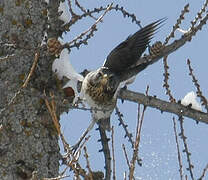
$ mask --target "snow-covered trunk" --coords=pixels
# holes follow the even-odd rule
[[[44,1],[0,0],[0,180],[15,180],[30,179],[33,171],[37,171],[38,179],[45,177],[54,177],[58,175],[60,154],[59,155],[58,137],[51,118],[48,112],[43,99],[44,88],[47,94],[54,88],[51,66],[53,61],[46,56],[47,50],[39,47],[41,43],[46,26],[47,16],[46,4]],[[35,54],[40,48],[38,62],[27,86],[13,99],[15,95],[21,87],[26,78],[29,73],[34,60]],[[53,11],[58,0],[53,0],[49,3],[54,2]],[[50,35],[56,36],[55,29]]]

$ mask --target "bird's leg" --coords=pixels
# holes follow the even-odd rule
[[[82,135],[79,140],[76,144],[72,146],[72,151],[75,153],[78,148],[79,148],[80,144],[84,138],[85,138],[88,133],[94,126],[96,122],[95,119],[94,121],[93,119],[88,127]]]

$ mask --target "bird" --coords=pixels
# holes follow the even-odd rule
[[[99,126],[105,130],[110,131],[111,129],[110,121],[110,117],[116,105],[118,91],[122,83],[127,82],[130,78],[130,80],[135,78],[133,77],[146,68],[151,62],[140,63],[138,62],[140,58],[148,46],[156,31],[160,28],[161,24],[166,20],[163,18],[152,23],[142,28],[136,32],[132,35],[128,36],[127,39],[122,42],[111,51],[104,62],[102,66],[95,70],[88,73],[85,77],[82,83],[81,92],[81,98],[90,106],[92,115],[92,119],[91,123],[83,135],[86,135],[93,127],[96,122]],[[82,140],[83,136],[79,139]]]
[[[110,117],[113,111],[116,104],[116,92],[120,83],[120,82],[117,76],[107,67],[102,67],[98,69],[87,74],[82,83],[81,94],[83,94],[84,98],[84,99],[91,108],[93,122],[98,122],[104,130],[110,131]]]

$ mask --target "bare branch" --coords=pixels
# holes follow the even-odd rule
[[[169,97],[170,102],[176,102],[176,101],[171,92],[170,87],[168,83],[169,75],[168,71],[169,67],[167,63],[167,57],[169,56],[166,56],[163,58],[164,70],[165,71],[163,75],[164,75],[164,82],[163,87],[165,87],[166,93]]]
[[[22,88],[25,88],[27,85],[34,71],[38,61],[40,54],[41,53],[37,52],[36,51],[35,56],[32,66],[28,75],[23,85],[22,84]]]
[[[199,100],[203,103],[201,104],[204,105],[207,111],[208,114],[208,103],[206,98],[204,97],[200,88],[200,86],[198,82],[198,81],[193,73],[193,70],[191,66],[190,60],[188,58],[187,62],[189,69],[190,74],[189,72],[189,74],[192,78],[192,80],[194,84],[197,89],[197,96],[201,99]]]
[[[122,99],[138,103],[138,102],[148,107],[148,106],[151,107],[158,109],[162,112],[166,112],[173,113],[179,116],[185,116],[203,123],[208,123],[208,114],[206,113],[195,110],[188,107],[186,107],[178,103],[170,103],[159,99],[155,97],[149,96],[145,96],[144,94],[122,89],[118,95],[119,98]]]
[[[90,32],[90,34],[91,36],[87,36],[87,39],[85,39],[85,44],[87,41],[92,35],[93,37],[93,32],[97,30],[96,25],[97,27],[97,24],[103,20],[103,18],[108,11],[110,11],[110,7],[111,8],[113,4],[110,4],[106,9],[104,13],[100,16],[92,26],[84,32],[79,35],[74,39],[70,42],[65,44],[64,47],[68,48],[69,49],[74,46],[76,46],[76,44],[77,40],[82,39],[82,37],[86,35],[86,34]]]
[[[69,10],[72,15],[72,17],[70,21],[66,26],[70,26],[69,27],[76,23],[79,19],[80,20],[85,17],[95,17],[91,14],[97,13],[101,13],[99,12],[105,11],[104,13],[107,11],[115,10],[120,12],[123,14],[124,18],[127,17],[131,18],[132,22],[134,22],[141,28],[140,22],[136,17],[134,14],[131,14],[122,7],[119,7],[118,3],[115,7],[111,5],[109,9],[109,4],[108,7],[104,7],[94,8],[94,10],[87,10],[87,11],[78,3],[77,5],[76,1],[75,3],[78,7],[78,4],[79,4],[79,8],[81,8],[84,13],[82,15],[78,15],[74,13],[72,9],[70,0],[68,0],[69,2]],[[69,43],[64,45],[64,47],[68,48],[69,50],[74,47],[79,48],[81,44],[87,45],[88,43],[87,41],[92,37],[94,36],[94,31],[97,31],[96,25],[94,25],[90,28],[92,29],[86,33],[86,32],[81,33],[80,35]],[[82,39],[85,34],[87,36],[82,40],[78,40],[81,39]],[[102,18],[101,20],[100,18],[99,22],[103,22]],[[98,21],[98,20],[96,17],[95,19]]]
[[[184,20],[184,16],[186,12],[187,14],[189,11],[189,4],[187,4],[183,7],[185,8],[182,10],[180,15],[176,22],[176,24],[174,25],[172,30],[170,34],[168,34],[170,35],[166,37],[164,44],[165,45],[168,43],[171,38],[174,38],[174,34],[177,29],[178,29],[180,24],[181,24],[182,20]]]
[[[108,144],[109,139],[107,138],[105,130],[104,130],[100,125],[98,129],[100,134],[101,139],[99,140],[102,144],[102,150],[99,150],[99,152],[103,152],[104,153],[105,161],[105,180],[110,180],[111,178],[111,159],[110,150]]]
[[[174,116],[173,119],[173,125],[175,138],[176,142],[177,152],[178,159],[179,167],[180,176],[181,180],[183,180],[183,169],[181,157],[179,145],[177,133],[176,126],[176,122]]]
[[[134,176],[135,165],[138,154],[139,148],[140,139],[141,129],[143,123],[145,110],[146,110],[146,106],[144,106],[143,111],[141,115],[141,118],[138,118],[138,123],[137,121],[138,125],[137,124],[138,129],[135,131],[137,132],[136,135],[137,133],[136,139],[134,145],[134,149],[132,159],[130,165],[129,179],[132,180]]]
[[[75,0],[75,4],[80,10],[86,14],[89,12],[90,12],[89,8],[87,11],[83,6],[79,5],[81,4],[77,1],[79,0]],[[97,18],[90,14],[88,15],[95,20],[97,20]],[[102,21],[103,20],[99,21],[102,22]]]
[[[93,180],[92,171],[90,165],[90,163],[88,157],[89,159],[89,155],[88,155],[86,146],[84,146],[84,156],[86,160],[87,166],[86,166],[89,172],[89,176],[90,180]]]
[[[0,63],[9,59],[15,56],[15,54],[10,54],[12,55],[7,55],[3,57],[0,57]]]
[[[202,15],[206,10],[207,5],[208,7],[208,1],[206,0],[204,4],[200,10],[197,14],[197,15],[193,21],[191,21],[192,26],[190,27],[193,28],[194,28],[194,27],[196,24],[198,20],[202,19]]]
[[[205,175],[208,170],[208,163],[204,169],[203,168],[203,173],[202,174],[198,180],[202,180],[205,176]]]
[[[43,178],[43,180],[60,180],[71,176],[64,175],[63,176],[59,176],[54,178]]]
[[[69,11],[72,16],[72,17],[77,16],[76,13],[75,14],[72,8],[71,0],[68,0]]]
[[[138,21],[135,15],[130,13],[126,10],[125,11],[124,7],[120,7],[118,4],[115,6],[113,6],[109,9],[112,10],[118,11],[122,13],[124,18],[126,17],[131,18],[132,23],[135,22],[141,29],[141,25],[139,19]],[[80,16],[80,19],[87,16],[88,14],[88,16],[91,15],[95,13],[100,13],[101,11],[105,11],[107,8],[100,6],[102,7],[96,8],[93,9],[95,10],[89,11],[87,13]]]
[[[115,155],[114,142],[114,127],[112,126],[111,140],[112,142],[112,153],[113,167],[113,180],[116,180],[116,174],[115,161]]]
[[[120,126],[121,124],[125,132],[125,137],[124,135],[125,138],[128,137],[128,140],[131,144],[133,149],[134,145],[134,142],[132,138],[133,136],[131,132],[130,134],[127,128],[129,126],[125,124],[123,120],[123,115],[119,110],[117,106],[116,105],[115,111],[116,109],[116,113],[114,113],[118,116],[119,124]]]
[[[51,106],[48,100],[46,99],[45,98],[45,103],[51,116],[55,127],[57,131],[58,135],[60,135],[61,131],[60,130],[60,126],[56,113],[55,101],[52,99],[51,104]],[[54,96],[51,92],[50,95],[52,98]]]
[[[165,71],[163,75],[164,75],[164,82],[163,87],[165,87],[166,93],[169,97],[170,102],[176,102],[174,97],[173,96],[171,92],[170,85],[168,83],[170,73],[169,75],[168,71],[169,67],[167,61],[167,57],[169,56],[164,56],[163,61],[164,67],[164,71]],[[176,30],[178,29],[180,24],[181,24],[182,20],[186,19],[184,17],[185,13],[189,12],[189,4],[188,4],[186,5],[185,5],[183,10],[182,10],[180,15],[176,22],[176,24],[174,25],[172,30],[170,34],[166,38],[164,43],[163,46],[167,44],[168,44],[169,41],[172,37],[173,39],[175,35],[174,35]]]
[[[202,29],[202,28],[206,23],[208,19],[208,14],[206,14],[206,15],[194,29],[190,29],[188,32],[181,36],[181,38],[164,47],[157,56],[151,57],[153,56],[149,55],[142,57],[138,60],[138,65],[144,63],[153,64],[162,58],[162,57],[167,56],[177,50],[184,45],[189,41],[190,42],[193,36],[195,36],[198,31]]]
[[[132,19],[132,22],[134,22],[141,28],[142,28],[141,24],[139,23],[142,23],[138,20],[137,20],[135,15],[133,14],[131,14],[124,9],[123,7],[119,7],[118,3],[116,6],[111,8],[111,9],[115,9],[116,11],[120,11],[123,15],[125,19],[126,16]]]
[[[126,150],[124,143],[123,145],[122,143],[122,148],[124,152],[124,154],[127,164],[130,170],[130,164]]]
[[[185,149],[182,151],[186,153],[187,160],[189,167],[187,169],[190,173],[191,179],[194,180],[194,177],[192,169],[194,168],[193,164],[191,162],[191,157],[190,159],[191,153],[189,151],[187,142],[186,140],[187,138],[184,133],[183,121],[183,117],[181,116],[179,116],[180,126],[181,131],[179,135],[181,138],[183,142],[184,146]]]

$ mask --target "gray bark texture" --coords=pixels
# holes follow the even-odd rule
[[[59,155],[58,136],[52,120],[43,100],[42,96],[44,89],[47,95],[50,91],[55,91],[52,74],[51,67],[53,61],[47,53],[47,49],[40,46],[45,31],[47,30],[49,36],[57,37],[57,29],[52,23],[58,25],[54,20],[59,16],[51,13],[51,17],[49,21],[47,16],[47,8],[52,7],[49,9],[57,13],[58,1],[50,1],[49,5],[40,0],[0,0],[0,113],[0,180],[14,180],[31,179],[33,171],[37,171],[38,180],[44,177],[55,177],[58,175],[60,154]],[[36,51],[40,54],[37,65],[26,88],[22,91],[21,87],[29,73],[35,57]],[[12,100],[12,99],[21,88],[21,92]],[[47,22],[51,21],[49,27]]]

